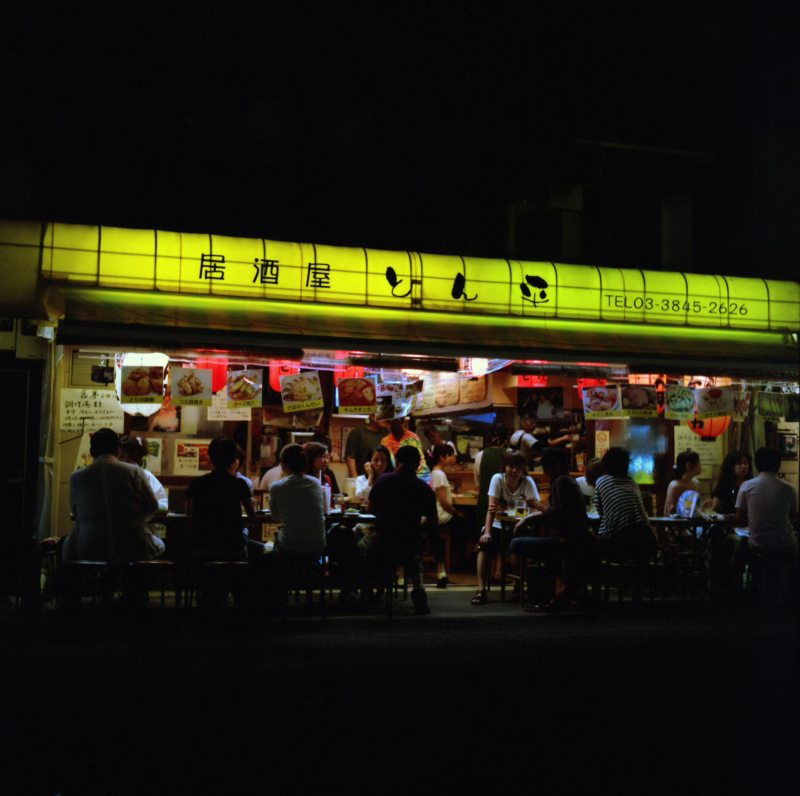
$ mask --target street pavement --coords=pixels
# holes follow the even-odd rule
[[[7,614],[0,622],[0,657],[5,684],[2,707],[6,725],[2,765],[5,794],[44,794],[355,793],[492,793],[520,788],[558,792],[757,794],[798,793],[798,617],[792,609],[759,610],[679,600],[611,603],[603,610],[570,609],[556,616],[528,614],[498,598],[478,609],[468,604],[472,589],[428,590],[432,615],[416,618],[401,601],[391,619],[377,607],[363,615],[345,614],[332,605],[328,620],[292,605],[289,618],[236,622],[232,613],[215,625],[161,618],[156,610],[135,621],[87,610],[76,624],[49,610],[28,630]]]

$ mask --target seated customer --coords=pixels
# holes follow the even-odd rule
[[[598,535],[598,553],[602,556],[616,558],[629,556],[643,562],[653,556],[656,549],[656,538],[648,520],[639,486],[628,474],[630,454],[625,448],[613,447],[602,457],[601,464],[604,474],[596,481],[596,498],[600,519]]]
[[[147,523],[158,508],[158,503],[142,469],[118,460],[119,438],[116,432],[104,427],[91,435],[90,452],[93,458],[92,464],[76,471],[70,476],[69,500],[74,523],[72,530],[63,545],[62,554],[64,560],[125,561],[147,560],[162,555],[164,543],[153,534]]]
[[[759,472],[758,476],[742,483],[736,501],[736,518],[738,523],[749,528],[750,554],[760,553],[788,569],[796,580],[797,552],[797,539],[792,525],[798,521],[797,494],[793,486],[780,479],[777,474],[781,464],[781,455],[776,449],[763,447],[756,451],[754,462]],[[777,596],[790,600],[796,599],[797,583],[791,583],[789,589],[783,589],[783,593]],[[764,583],[768,588],[773,584]]]
[[[168,510],[168,497],[165,489],[157,477],[148,470],[142,467],[142,462],[147,452],[141,441],[137,437],[125,436],[120,439],[119,453],[118,457],[119,461],[135,465],[141,469],[151,488],[158,502],[158,509],[164,511]]]
[[[549,506],[535,500],[532,507],[542,512],[543,536],[518,537],[511,541],[510,552],[546,561],[556,580],[554,601],[544,606],[533,606],[531,610],[555,610],[558,603],[566,599],[583,597],[593,540],[589,530],[584,497],[576,481],[570,475],[568,469],[569,460],[565,451],[559,448],[548,448],[543,451],[541,460],[543,471],[550,481]],[[566,565],[563,579],[561,571],[562,558]]]
[[[595,494],[595,487],[597,479],[602,475],[602,468],[600,458],[593,458],[586,466],[584,475],[577,478],[576,481],[585,497],[587,510],[593,513],[596,513]]]
[[[217,437],[209,445],[208,454],[214,468],[211,472],[192,481],[186,492],[192,529],[192,547],[206,558],[217,558],[227,560],[244,560],[246,556],[246,537],[243,529],[242,508],[251,522],[256,520],[249,488],[245,480],[236,476],[240,461],[239,449],[234,441],[226,437]]]
[[[372,487],[379,477],[385,473],[394,471],[391,454],[389,450],[384,446],[380,444],[374,446],[371,452],[370,457],[364,465],[366,475],[358,476],[355,483],[355,494],[357,499],[367,501],[369,497]]]
[[[411,569],[413,582],[412,599],[416,614],[426,614],[430,612],[422,583],[420,557],[423,519],[426,529],[435,528],[438,523],[435,494],[428,485],[416,476],[421,459],[419,451],[415,446],[403,446],[398,449],[396,456],[396,472],[384,474],[372,488],[367,510],[376,516],[374,531],[359,542],[359,550],[368,562],[378,566],[393,566],[400,563]]]
[[[479,541],[477,561],[477,575],[478,587],[476,595],[471,599],[471,605],[484,605],[488,602],[487,590],[492,560],[502,533],[502,525],[495,515],[500,510],[507,509],[514,511],[517,500],[524,500],[528,508],[532,508],[535,501],[539,500],[538,490],[532,478],[527,475],[526,460],[524,454],[517,452],[505,452],[502,458],[503,471],[492,476],[488,492],[488,507],[484,526]],[[505,577],[505,573],[500,572],[500,577]]]
[[[436,491],[439,526],[435,538],[429,538],[431,549],[437,564],[437,588],[445,588],[449,582],[444,561],[445,551],[445,544],[439,532],[444,529],[452,533],[455,545],[458,550],[464,550],[466,543],[466,515],[454,506],[451,487],[444,468],[453,466],[457,458],[454,449],[448,445],[435,445],[429,460],[431,467],[431,487]]]
[[[281,524],[275,540],[274,553],[307,556],[319,558],[325,550],[325,520],[322,488],[318,479],[306,474],[307,459],[302,447],[296,444],[288,444],[280,451],[281,465],[288,476],[272,484],[270,488],[270,511],[273,518]]]

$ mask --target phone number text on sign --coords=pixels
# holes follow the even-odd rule
[[[632,297],[620,294],[605,294],[608,308],[620,309],[651,310],[659,309],[664,312],[683,312],[704,313],[724,315],[747,315],[748,311],[745,303],[712,301],[704,303],[697,300],[689,301],[662,299],[660,300],[642,296]]]

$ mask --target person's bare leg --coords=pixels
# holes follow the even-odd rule
[[[477,557],[477,587],[479,591],[484,591],[487,589],[489,576],[489,571],[493,556],[483,550],[479,550]]]

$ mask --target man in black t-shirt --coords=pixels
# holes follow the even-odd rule
[[[242,506],[250,521],[256,520],[249,489],[247,483],[235,475],[239,465],[239,453],[237,445],[230,438],[218,437],[210,443],[208,453],[214,468],[212,472],[194,480],[187,490],[186,495],[189,501],[192,532],[192,547],[197,550],[234,560],[245,557],[245,539],[243,531]]]

